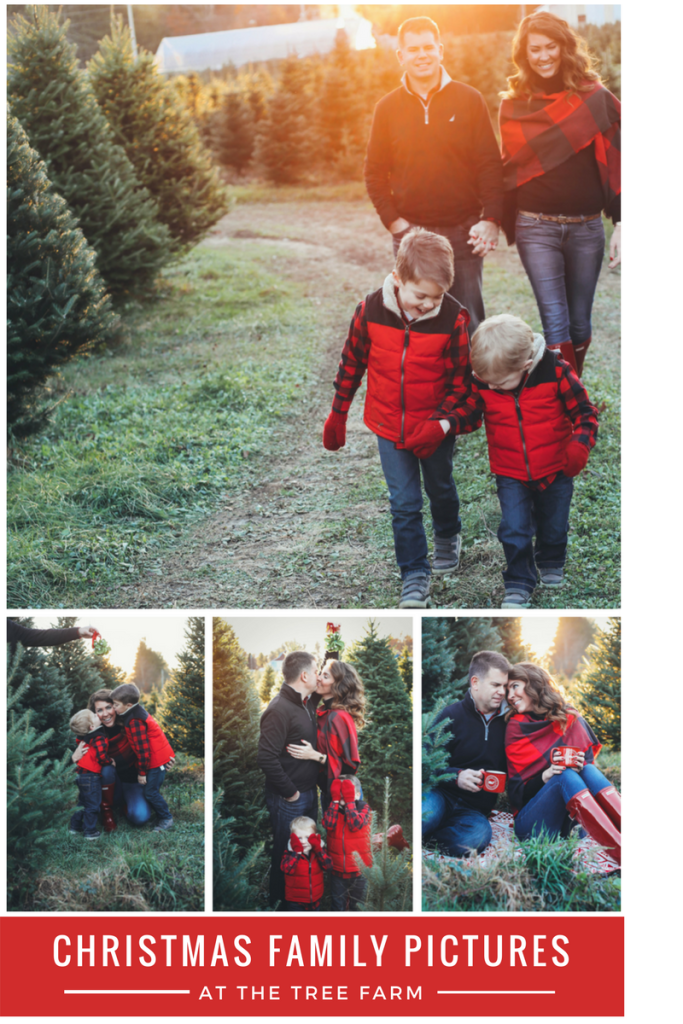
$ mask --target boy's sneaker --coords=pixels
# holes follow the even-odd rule
[[[541,585],[548,587],[561,587],[564,582],[564,569],[561,567],[557,568],[538,568],[538,571]]]
[[[84,833],[84,838],[87,840],[96,840],[101,837],[101,833],[98,829],[94,831],[89,833]]]
[[[160,820],[157,824],[152,831],[157,832],[163,832],[172,828],[174,823],[172,817]]]
[[[530,607],[532,594],[515,588],[506,588],[504,598],[501,604],[501,609],[522,609]]]
[[[406,577],[403,582],[401,598],[398,607],[401,608],[426,608],[429,595],[430,583],[430,578],[428,574],[418,573]]]
[[[461,549],[461,534],[459,533],[454,536],[449,538],[445,538],[434,536],[434,553],[432,563],[432,574],[439,576],[444,576],[454,571],[458,568]]]
[[[71,827],[69,827],[69,834],[74,835],[82,835],[84,830]]]

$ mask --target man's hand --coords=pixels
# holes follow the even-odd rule
[[[346,779],[341,782],[341,797],[347,805],[356,801],[356,791],[353,783],[350,779]]]
[[[484,769],[476,770],[467,769],[460,771],[457,777],[458,787],[464,790],[472,792],[479,792],[483,785]]]
[[[498,242],[499,228],[497,224],[492,221],[485,220],[481,220],[470,228],[468,242],[467,244],[472,246],[473,255],[484,257],[488,252],[496,249]]]
[[[301,854],[304,852],[304,847],[302,842],[298,836],[293,832],[292,832],[290,836],[290,843],[292,851]]]
[[[78,627],[81,637],[86,638],[91,638],[94,634],[98,632],[94,626],[90,625]]]
[[[347,415],[333,411],[330,412],[323,428],[323,445],[326,450],[332,451],[336,451],[345,446],[346,438],[346,427]]]
[[[341,795],[341,783],[339,779],[334,779],[330,786],[330,795],[333,802],[339,802]]]
[[[138,774],[137,779],[138,783],[142,785],[146,785],[146,775],[142,774]]]
[[[424,459],[431,457],[439,448],[450,428],[448,420],[427,420],[412,433],[406,440],[406,446],[417,458]]]
[[[300,795],[300,791],[297,791],[294,795],[288,798],[284,798],[286,802],[294,802],[299,799]]]
[[[610,241],[609,252],[609,268],[612,269],[616,268],[621,262],[621,223],[615,225]]]
[[[399,218],[393,222],[389,225],[389,229],[392,234],[397,234],[408,230],[411,226],[409,222],[404,218]]]

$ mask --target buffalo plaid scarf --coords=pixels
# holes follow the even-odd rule
[[[585,764],[593,763],[601,747],[588,723],[574,711],[568,714],[564,731],[559,723],[546,720],[530,714],[516,714],[508,721],[505,737],[505,745],[508,768],[508,796],[515,815],[523,807],[523,793],[525,783],[551,766],[552,750],[560,746],[575,746],[585,753]]]
[[[531,98],[505,99],[501,102],[499,116],[504,174],[504,187],[506,191],[514,189],[534,178],[550,171],[593,142],[607,208],[621,191],[620,170],[620,102],[603,86],[596,81],[590,91],[576,94],[566,91],[549,94],[533,94]]]
[[[360,763],[356,727],[351,715],[342,709],[331,709],[323,704],[317,708],[317,748],[320,753],[327,754],[327,763],[321,771],[321,788],[327,789],[327,784],[342,774],[355,774]]]

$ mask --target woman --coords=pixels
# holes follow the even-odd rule
[[[545,670],[531,663],[520,663],[509,672],[507,698],[510,705],[505,740],[506,755],[508,762],[508,794],[515,818],[515,833],[521,840],[544,831],[553,836],[567,837],[575,819],[595,841],[605,848],[619,864],[621,856],[621,805],[619,793],[593,763],[601,747],[588,724],[564,699]],[[560,746],[578,748],[574,767],[556,763]]]
[[[338,660],[329,659],[318,676],[316,691],[322,698],[317,710],[317,751],[306,740],[300,745],[288,745],[287,750],[294,758],[312,758],[320,761],[321,767],[318,782],[321,792],[321,802],[324,813],[330,803],[329,788],[332,781],[343,774],[356,775],[360,762],[356,732],[364,727],[365,700],[363,683],[354,668],[349,664]]]
[[[92,694],[88,702],[88,708],[98,716],[109,741],[109,754],[115,762],[115,766],[107,765],[102,768],[102,799],[101,808],[105,832],[112,832],[118,827],[112,811],[114,804],[123,804],[125,809],[124,813],[129,824],[138,825],[143,824],[152,818],[152,807],[144,797],[144,786],[138,783],[135,755],[122,727],[116,721],[116,714],[111,701],[111,689],[101,689]],[[72,756],[73,762],[78,762],[85,752],[85,744],[81,741]]]
[[[603,209],[615,224],[610,244],[610,268],[619,265],[621,257],[620,192],[620,102],[602,85],[583,41],[564,20],[544,11],[525,16],[513,41],[512,59],[517,71],[508,80],[509,90],[503,94],[499,115],[504,173],[505,203],[504,228],[509,244],[515,242],[539,307],[547,346],[557,349],[580,375],[592,335],[591,312],[604,252]]]

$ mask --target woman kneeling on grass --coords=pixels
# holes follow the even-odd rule
[[[567,837],[575,821],[620,864],[621,860],[621,805],[619,793],[594,764],[601,747],[588,723],[565,701],[546,671],[531,662],[514,665],[509,674],[507,698],[510,705],[505,740],[509,779],[508,793],[515,817],[515,832],[518,838],[525,839],[544,831],[551,836]]]

